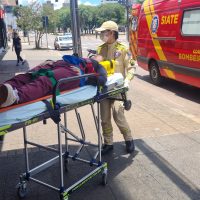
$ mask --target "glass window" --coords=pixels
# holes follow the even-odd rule
[[[59,41],[61,41],[72,40],[72,37],[67,36],[65,37],[59,37]]]
[[[184,13],[182,27],[182,33],[185,35],[200,35],[200,9],[195,9],[197,10],[193,10],[185,11]]]

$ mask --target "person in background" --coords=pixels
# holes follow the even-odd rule
[[[115,73],[122,73],[125,79],[124,84],[125,88],[129,86],[129,82],[133,79],[135,70],[135,63],[133,59],[131,59],[131,55],[128,49],[124,45],[117,41],[118,37],[118,26],[115,22],[111,21],[107,21],[102,24],[100,28],[94,29],[98,32],[100,32],[100,38],[104,43],[97,48],[97,54],[102,56],[104,61],[107,60],[115,60],[116,62]],[[130,153],[134,152],[135,148],[133,139],[131,133],[131,131],[124,114],[124,107],[121,102],[108,99],[105,99],[100,103],[101,119],[102,128],[104,140],[104,144],[102,148],[102,155],[107,153],[113,150],[113,129],[111,121],[111,113],[112,111],[113,118],[124,138],[127,152]]]
[[[20,55],[20,54],[22,50],[21,40],[17,32],[14,32],[13,35],[13,39],[12,52],[14,48],[15,50],[15,52],[17,56],[17,62],[16,66],[19,66],[19,63],[22,62],[22,66],[25,62]]]

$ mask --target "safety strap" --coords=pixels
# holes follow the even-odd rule
[[[45,104],[52,120],[57,124],[61,121],[60,116],[60,114],[59,109],[53,109],[52,104],[47,100],[43,100],[43,101]]]
[[[54,72],[50,69],[39,69],[38,71],[32,72],[31,71],[32,80],[34,80],[40,76],[47,76],[51,82],[53,87],[56,85],[57,81],[54,76]],[[57,89],[56,94],[57,95],[61,94],[60,93],[59,89]]]

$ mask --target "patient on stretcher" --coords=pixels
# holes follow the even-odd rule
[[[59,79],[66,78],[86,74],[95,73],[97,76],[90,77],[86,80],[81,79],[61,84],[58,91],[63,91],[70,90],[75,88],[80,87],[86,84],[104,86],[107,80],[107,73],[103,66],[98,63],[98,58],[93,57],[92,59],[79,58],[75,56],[67,56],[63,56],[63,60],[53,61],[46,61],[38,66],[37,66],[24,74],[20,74],[0,85],[0,108],[10,106],[10,105],[23,103],[34,100],[52,94],[53,88]]]

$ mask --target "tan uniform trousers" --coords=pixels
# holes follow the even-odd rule
[[[102,129],[104,138],[104,144],[112,145],[113,143],[113,129],[111,121],[111,113],[112,111],[113,118],[119,129],[124,138],[125,141],[129,141],[132,140],[132,137],[130,128],[128,124],[124,115],[124,108],[121,101],[116,101],[108,99],[104,99],[100,104],[101,120]]]

